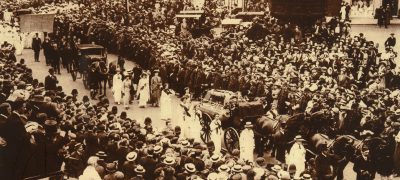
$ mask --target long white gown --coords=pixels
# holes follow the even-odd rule
[[[221,153],[222,145],[222,133],[223,131],[221,127],[221,121],[219,120],[217,120],[213,119],[210,125],[211,133],[210,137],[214,144],[215,149],[213,153],[214,154],[219,154]]]
[[[124,107],[128,107],[129,106],[130,96],[131,80],[128,78],[126,78],[123,82],[123,94],[124,92],[123,99],[123,103]]]
[[[286,159],[286,163],[289,165],[295,165],[296,167],[296,171],[294,177],[297,178],[301,177],[300,174],[305,170],[306,152],[306,151],[303,145],[302,144],[294,143],[290,150],[288,155]]]
[[[240,150],[240,159],[242,159],[244,161],[253,162],[254,160],[254,150],[255,146],[254,133],[253,131],[248,129],[244,129],[240,134],[239,142]]]
[[[121,103],[123,87],[122,75],[120,73],[113,75],[113,85],[112,89],[114,98],[114,101],[119,104],[120,103]]]
[[[138,92],[140,97],[139,98],[139,107],[144,107],[146,106],[148,101],[149,101],[150,95],[149,78],[145,77],[147,78],[142,78],[139,80],[138,87]]]
[[[168,119],[172,119],[173,114],[172,109],[172,97],[174,96],[175,92],[171,89],[164,89],[161,94],[160,101],[160,107],[161,113],[160,115],[161,119],[167,120]]]

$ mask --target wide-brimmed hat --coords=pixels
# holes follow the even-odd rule
[[[194,164],[192,163],[186,163],[184,166],[185,170],[192,173],[196,172],[196,168]]]
[[[107,155],[104,151],[98,151],[96,154],[96,156],[100,158],[104,158],[108,156]],[[76,135],[75,134],[75,136],[76,136]]]
[[[163,162],[164,164],[169,165],[173,165],[175,163],[175,159],[172,157],[169,156],[165,158]]]
[[[277,172],[281,171],[282,169],[283,168],[279,165],[275,164],[272,168],[271,166],[271,170]]]
[[[248,121],[247,123],[246,121],[245,128],[252,128],[253,127],[252,123]]]
[[[219,165],[218,170],[220,172],[229,172],[230,169],[228,165],[224,164],[220,166]]]
[[[221,160],[221,156],[217,154],[215,154],[211,156],[210,159],[213,163],[215,163]]]
[[[301,135],[296,135],[294,139],[292,140],[295,141],[305,141],[307,140],[303,139]]]
[[[160,146],[158,145],[153,148],[154,152],[154,154],[160,154],[163,150],[164,149]]]
[[[139,165],[135,168],[135,170],[134,171],[139,174],[144,174],[146,171],[143,166]]]
[[[181,145],[185,147],[186,147],[190,146],[190,142],[186,140],[182,140],[184,141],[181,141]]]
[[[126,160],[129,161],[135,161],[137,158],[137,153],[133,151],[129,153],[126,155]]]
[[[236,166],[235,164],[232,168],[232,172],[238,172],[238,173],[242,172],[242,166],[238,164]]]
[[[395,114],[396,115],[400,115],[400,109],[398,109],[394,112]]]
[[[116,172],[117,168],[116,170],[116,164],[114,163],[107,163],[106,166],[106,171],[110,173]]]

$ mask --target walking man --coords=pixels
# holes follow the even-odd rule
[[[32,41],[32,49],[34,52],[34,56],[35,62],[40,62],[39,60],[39,56],[41,48],[41,40],[38,36],[38,33],[36,33],[35,36]]]
[[[391,35],[385,42],[385,47],[392,47],[393,48],[396,44],[396,38],[394,37],[394,33],[389,34]]]
[[[158,75],[159,71],[157,70],[155,70],[155,74],[154,75],[151,79],[151,85],[150,83],[151,89],[151,101],[153,106],[158,107],[161,95],[162,81],[160,76]]]

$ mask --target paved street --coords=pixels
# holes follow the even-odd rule
[[[107,89],[107,97],[109,98],[111,106],[118,106],[119,112],[123,111],[127,112],[128,116],[142,123],[146,117],[150,117],[153,121],[153,128],[161,129],[165,127],[165,121],[160,120],[160,108],[153,107],[141,108],[138,107],[138,101],[134,101],[129,110],[124,109],[123,105],[117,105],[114,103],[112,93],[110,89]],[[29,49],[25,49],[21,55],[16,58],[18,59],[25,58],[27,66],[33,68],[33,77],[38,79],[40,82],[44,82],[45,77],[48,73],[49,66],[46,66],[43,54],[41,50],[40,62],[34,62],[33,57],[33,51]],[[64,93],[65,91],[68,95],[73,89],[77,89],[79,93],[79,98],[81,98],[85,95],[89,95],[89,91],[85,89],[81,79],[77,79],[74,83],[71,76],[66,69],[61,69],[61,75],[56,75],[59,81],[59,85],[63,87]],[[179,99],[175,98],[173,102],[173,107],[174,113],[177,117],[181,114],[179,110],[180,108],[179,103]],[[134,63],[128,60],[125,64],[126,69],[132,69]],[[117,56],[109,53],[108,57],[109,63],[117,59]],[[175,120],[171,120],[173,125],[177,125],[179,123]],[[193,132],[198,135],[199,133]]]
[[[380,28],[376,25],[352,25],[352,29],[351,33],[354,37],[354,35],[358,35],[359,33],[363,33],[367,40],[372,41],[379,44],[379,50],[382,51],[384,50],[384,43],[386,40],[390,35],[390,33],[395,33],[395,36],[398,40],[400,37],[400,25],[390,25],[387,29],[383,28]],[[398,50],[400,46],[398,41],[396,49],[397,48]]]

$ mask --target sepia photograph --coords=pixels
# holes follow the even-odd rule
[[[396,41],[400,34],[400,0],[0,0],[0,180],[396,180],[400,179],[400,58],[398,54],[400,47]]]

